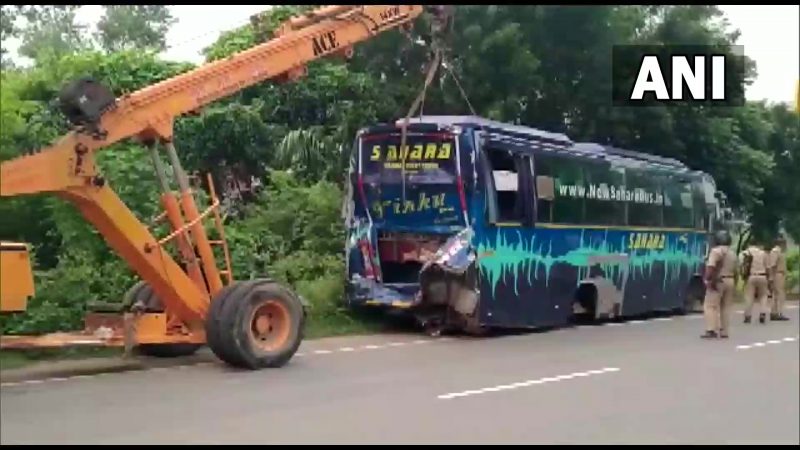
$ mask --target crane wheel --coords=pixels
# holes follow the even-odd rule
[[[263,279],[237,282],[231,284],[217,294],[213,300],[206,323],[206,333],[208,344],[216,356],[231,366],[253,370],[255,369],[281,367],[290,360],[298,348],[303,338],[305,315],[303,304],[299,297],[288,289],[270,280]]]
[[[123,297],[123,304],[126,311],[130,311],[135,306],[151,313],[163,313],[164,309],[163,305],[150,286],[145,281],[139,281],[130,288]],[[169,344],[141,344],[136,347],[137,353],[147,356],[163,358],[172,358],[176,357],[189,356],[195,353],[202,345],[198,344],[173,343]]]
[[[144,281],[138,281],[123,295],[123,311],[132,311],[136,307],[146,312],[155,313],[164,313],[164,307],[161,301],[155,294],[151,287]]]

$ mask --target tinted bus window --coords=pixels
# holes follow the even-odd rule
[[[692,187],[690,181],[676,176],[672,176],[664,180],[663,188],[664,192],[664,227],[692,228],[693,224],[693,198]]]
[[[495,192],[496,218],[498,222],[524,223],[526,215],[526,204],[529,200],[525,194],[528,178],[525,173],[528,166],[525,158],[504,150],[487,149],[487,154],[491,171],[494,189],[488,192]]]
[[[694,228],[705,230],[709,229],[708,216],[708,212],[705,200],[705,194],[702,185],[699,180],[695,180],[692,184],[693,202],[693,218]]]
[[[607,164],[587,163],[584,167],[584,173],[587,185],[587,189],[585,201],[585,223],[600,225],[624,225],[626,221],[626,208],[620,194],[625,185],[624,172],[621,168],[612,167]]]
[[[663,193],[661,187],[661,175],[650,171],[646,171],[639,169],[627,169],[626,174],[627,190],[631,193],[631,197],[628,203],[628,225],[633,226],[662,226]]]
[[[535,158],[536,176],[553,177],[554,195],[553,200],[539,199],[537,206],[537,221],[567,224],[580,224],[584,222],[584,201],[586,193],[586,186],[583,171],[580,162],[571,158],[540,155]]]

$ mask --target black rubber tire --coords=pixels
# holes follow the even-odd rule
[[[226,317],[225,312],[229,298],[244,296],[254,288],[258,284],[263,280],[247,280],[234,282],[227,286],[222,290],[212,299],[205,325],[207,343],[209,347],[216,356],[223,361],[235,366],[237,365],[229,362],[237,360],[237,353],[234,351],[230,351],[226,341],[221,337],[223,333],[220,331],[226,326],[223,322],[223,317]]]
[[[140,280],[129,288],[123,296],[122,301],[122,307],[123,311],[130,311],[133,305],[138,297],[139,293],[147,284],[146,282]]]
[[[251,280],[232,284],[232,289],[223,296],[219,296],[214,302],[223,300],[210,311],[206,326],[207,334],[214,337],[208,339],[212,351],[222,360],[231,366],[253,370],[257,369],[281,367],[288,362],[297,350],[303,338],[305,321],[305,313],[301,300],[290,290],[269,280]],[[282,346],[274,350],[266,350],[258,346],[251,332],[251,317],[255,310],[268,299],[284,308],[288,316],[288,334]]]
[[[681,313],[685,315],[703,311],[703,305],[705,297],[705,288],[700,281],[700,283],[692,281],[688,287],[684,299],[684,303],[680,310]],[[696,307],[699,306],[699,309]]]
[[[123,298],[123,302],[126,311],[130,311],[131,307],[135,304],[140,301],[145,305],[145,311],[149,313],[163,313],[164,309],[163,305],[150,286],[145,281],[139,281],[127,291]],[[172,358],[176,357],[189,356],[193,354],[203,346],[200,344],[141,344],[136,346],[136,350],[139,354],[147,356],[163,358]]]

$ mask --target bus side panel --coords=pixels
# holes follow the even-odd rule
[[[622,315],[630,316],[656,311],[674,310],[682,307],[692,278],[701,268],[705,250],[705,238],[702,233],[688,232],[642,232],[632,231],[627,233],[628,247],[630,258],[630,273],[624,296]]]
[[[505,327],[553,326],[566,323],[571,315],[576,291],[582,282],[594,283],[604,279],[610,281],[622,302],[619,309],[622,315],[632,315],[654,310],[678,308],[682,305],[683,295],[691,277],[702,262],[704,247],[702,236],[692,233],[636,232],[628,230],[561,228],[483,227],[476,232],[475,246],[477,251],[481,293],[481,318],[486,325]]]

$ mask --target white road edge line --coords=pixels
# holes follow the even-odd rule
[[[770,344],[780,344],[784,342],[792,342],[800,338],[800,335],[795,337],[787,337],[780,339],[775,339],[762,342],[757,342],[750,344],[744,345],[740,345],[736,346],[736,350],[744,350],[749,349],[755,347],[764,347]]]
[[[530,380],[515,383],[459,392],[444,394],[437,396],[438,399],[446,400],[491,392],[495,392],[540,384],[565,380],[580,377],[584,377],[592,375],[597,375],[605,373],[617,372],[622,369],[617,368],[603,368],[603,369],[584,371],[586,372],[577,372],[569,374]]]

